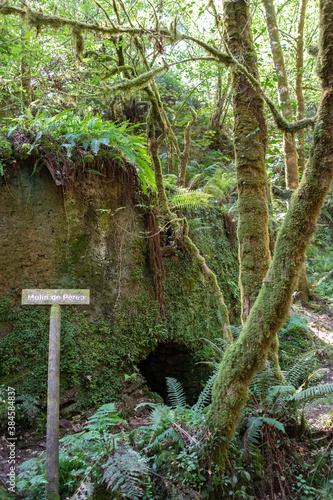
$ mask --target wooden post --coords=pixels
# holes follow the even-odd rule
[[[59,372],[60,368],[60,338],[61,316],[61,310],[60,305],[55,304],[51,306],[49,334],[48,380],[47,413],[46,461],[46,478],[48,482],[46,486],[46,500],[59,500],[59,436],[59,388],[60,376]]]
[[[38,289],[28,290],[22,290],[22,305],[51,305],[49,337],[48,378],[47,413],[46,459],[46,477],[47,481],[46,490],[46,500],[59,500],[59,396],[60,374],[60,341],[61,319],[61,310],[60,305],[84,305],[90,303],[90,290],[72,290],[54,289],[42,290]]]

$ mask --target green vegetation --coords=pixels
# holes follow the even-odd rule
[[[98,500],[103,498],[157,500],[273,499],[319,500],[332,498],[333,353],[332,286],[333,243],[332,170],[333,48],[332,0],[225,0],[221,2],[108,0],[21,2],[0,0],[0,334],[0,428],[6,436],[8,415],[8,387],[15,387],[18,446],[22,446],[17,487],[22,498],[56,500]],[[62,307],[60,378],[61,449],[59,493],[45,490],[45,453],[27,454],[45,440],[48,363],[47,359],[49,307],[20,305],[21,288],[90,288],[92,302],[86,308]],[[0,486],[0,497],[8,495]]]

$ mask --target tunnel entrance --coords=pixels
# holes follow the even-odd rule
[[[155,350],[150,353],[147,358],[138,364],[141,373],[146,380],[149,388],[161,396],[166,404],[170,404],[167,392],[166,377],[171,377],[175,378],[181,383],[185,393],[187,404],[192,405],[197,401],[198,396],[202,390],[204,385],[210,374],[205,365],[196,365],[188,349],[183,345],[175,343],[159,343]]]

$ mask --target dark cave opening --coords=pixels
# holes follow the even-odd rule
[[[208,378],[210,374],[204,365],[197,365],[186,346],[176,343],[160,343],[146,358],[138,364],[138,368],[146,380],[148,387],[154,392],[158,393],[163,399],[166,404],[170,404],[167,392],[166,377],[172,377],[176,379],[181,383],[185,393],[187,404],[192,405],[196,402],[198,397],[204,386],[204,383]]]

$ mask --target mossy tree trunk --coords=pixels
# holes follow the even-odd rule
[[[319,59],[319,72],[322,88],[322,97],[318,113],[318,118],[314,131],[314,140],[306,170],[299,187],[292,197],[290,207],[278,236],[272,262],[266,279],[239,338],[227,351],[220,366],[219,374],[214,386],[212,403],[208,416],[209,423],[216,435],[221,437],[217,455],[223,467],[228,444],[235,431],[244,406],[248,398],[248,386],[257,371],[263,368],[270,347],[288,315],[294,289],[298,280],[298,275],[304,264],[306,250],[315,233],[317,220],[333,179],[333,9],[332,0],[320,0],[320,19],[321,37]]]
[[[297,119],[300,120],[304,118],[305,105],[304,100],[302,84],[303,76],[303,68],[304,60],[303,56],[304,48],[304,32],[305,16],[307,4],[307,0],[300,0],[299,8],[297,36],[296,57],[296,80],[295,84],[296,92],[297,114]],[[306,273],[306,268],[305,265],[301,271],[298,286],[298,298],[304,303],[309,301],[309,290]],[[305,163],[304,129],[301,129],[298,133],[298,138],[299,142],[298,149],[298,166],[301,173],[304,173]]]
[[[292,111],[287,76],[284,61],[283,53],[281,45],[275,10],[273,0],[261,0],[264,10],[267,29],[269,37],[274,66],[276,71],[277,79],[278,100],[284,117],[287,118],[292,116]],[[286,187],[292,190],[296,189],[298,185],[298,165],[296,144],[293,134],[288,133],[284,133],[284,139],[283,143],[284,147],[285,169]]]
[[[304,68],[303,70],[304,59],[303,55],[304,49],[304,30],[305,16],[307,4],[307,0],[300,0],[299,8],[297,36],[296,57],[296,79],[295,84],[296,92],[297,114],[297,119],[300,120],[304,118],[304,114],[305,108],[302,84]],[[303,173],[305,165],[304,131],[302,128],[298,133],[299,144],[298,147],[298,162],[299,170]]]
[[[293,110],[291,104],[288,81],[284,60],[273,0],[261,0],[264,8],[267,30],[269,36],[272,55],[278,81],[277,82],[278,98],[281,108],[283,116],[287,119],[293,115]],[[296,67],[297,71],[296,82],[296,93],[298,110],[301,109],[296,118],[300,119],[304,118],[304,101],[302,89],[303,55],[303,42],[304,22],[306,6],[306,0],[301,0],[300,5],[296,57]],[[288,133],[284,133],[284,148],[285,170],[286,187],[291,190],[295,190],[298,186],[299,182],[298,171],[298,157],[295,139],[293,134]],[[308,299],[308,288],[306,274],[305,263],[301,272],[298,286],[299,290],[299,298],[305,303]],[[302,139],[302,146],[299,151],[301,150],[302,170],[304,170],[304,129],[300,129],[299,134]]]
[[[258,91],[254,89],[246,77],[237,71],[232,71],[235,149],[237,178],[239,219],[238,228],[240,270],[240,281],[242,308],[242,321],[245,322],[255,301],[269,266],[270,260],[268,224],[267,176],[265,162],[265,153],[267,138],[267,132],[264,109],[264,102]],[[236,2],[225,0],[224,5],[224,25],[226,42],[232,54],[243,63],[256,79],[258,79],[257,60],[253,43],[250,16],[248,3],[244,0]]]

